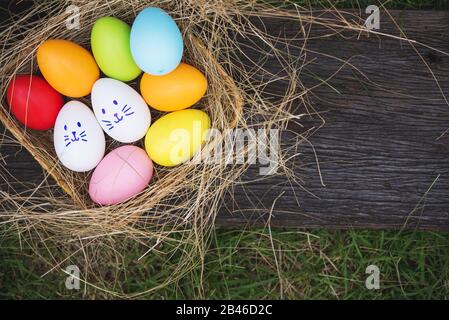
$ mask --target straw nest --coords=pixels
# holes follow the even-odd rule
[[[51,252],[52,260],[48,262],[50,271],[64,267],[64,263],[79,255],[90,264],[91,271],[101,265],[101,261],[91,248],[101,247],[104,255],[116,251],[121,240],[132,239],[143,246],[142,256],[150,254],[155,250],[164,251],[167,255],[179,251],[181,256],[173,270],[172,277],[149,289],[154,290],[178,278],[203,261],[204,252],[214,220],[224,195],[247,168],[247,164],[199,163],[188,163],[171,168],[156,167],[154,177],[149,187],[136,197],[122,204],[104,207],[95,206],[86,194],[89,174],[76,174],[60,165],[53,149],[52,132],[28,131],[9,114],[5,99],[5,90],[13,75],[21,73],[38,73],[35,56],[38,47],[45,39],[58,38],[71,40],[89,49],[90,33],[94,21],[100,17],[110,15],[121,19],[130,24],[140,10],[151,5],[159,6],[171,14],[181,28],[185,41],[185,61],[195,66],[205,74],[209,83],[207,95],[195,106],[206,111],[212,119],[212,127],[221,130],[239,128],[283,129],[289,121],[299,122],[300,115],[293,113],[292,104],[309,104],[308,90],[301,84],[299,73],[305,56],[293,56],[277,48],[280,43],[288,43],[292,40],[271,36],[253,21],[254,16],[279,17],[298,20],[306,24],[327,25],[330,33],[335,33],[338,28],[358,29],[357,24],[347,22],[342,16],[336,15],[331,20],[312,17],[309,10],[294,5],[287,11],[257,2],[229,0],[201,1],[196,0],[152,1],[37,1],[31,10],[8,24],[1,34],[2,50],[0,58],[1,72],[2,105],[1,120],[10,133],[3,143],[18,143],[27,149],[44,170],[46,178],[38,185],[31,186],[22,181],[15,181],[2,166],[2,186],[0,204],[0,218],[32,246],[45,248]],[[273,74],[263,68],[261,63],[245,57],[237,42],[236,38],[256,39],[265,45],[259,49],[261,59],[275,59],[280,69],[279,74]],[[297,136],[290,142],[290,150],[281,149],[278,174],[284,174],[295,183],[300,182],[285,162],[297,154],[296,147],[304,137]],[[267,83],[282,80],[285,85],[285,96],[267,100],[264,90]],[[67,14],[66,7],[74,4],[80,9],[80,29],[66,29]],[[306,47],[308,29],[298,30],[298,45]],[[203,149],[209,149],[229,138],[224,135],[206,144]],[[108,141],[109,151],[118,144]],[[89,96],[81,100],[90,106]],[[16,186],[28,192],[15,192]],[[153,119],[161,116],[152,110]]]

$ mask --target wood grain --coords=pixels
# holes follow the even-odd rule
[[[437,230],[449,230],[449,134],[441,136],[449,127],[449,106],[424,62],[428,63],[444,94],[449,94],[449,57],[424,46],[416,46],[416,51],[408,42],[382,37],[353,36],[344,40],[339,36],[309,40],[306,59],[311,62],[304,72],[304,82],[309,88],[315,84],[317,77],[325,79],[342,66],[343,62],[350,59],[353,66],[346,65],[329,82],[329,86],[322,86],[315,90],[312,98],[315,108],[326,120],[326,125],[310,137],[310,144],[304,143],[300,147],[301,157],[291,167],[304,182],[303,186],[293,185],[283,176],[273,176],[260,179],[258,166],[253,166],[229,192],[217,219],[217,225],[228,226],[265,223],[269,218],[273,225],[286,227],[361,228],[413,228]],[[408,37],[449,53],[449,12],[421,11],[389,11],[404,29]],[[43,178],[42,171],[27,152],[16,147],[3,145],[0,152],[6,163],[6,169],[18,179],[39,182]],[[261,22],[271,35],[295,36],[300,25],[290,21],[265,19]],[[385,14],[381,16],[381,32],[399,35],[397,28]],[[305,130],[318,124],[315,116],[302,118],[305,128],[291,126],[290,130]],[[286,83],[278,82],[267,88],[267,94],[283,94]],[[254,46],[242,41],[242,47],[248,57],[258,60]],[[280,71],[277,62],[268,57],[264,61],[264,66],[275,72]],[[292,137],[290,132],[282,134],[282,143],[288,145]],[[321,182],[312,145],[319,160],[324,187]],[[298,48],[290,47],[291,52],[299,54]],[[328,58],[325,54],[343,59]],[[319,35],[321,30],[313,30]]]
[[[316,151],[325,187],[321,184],[312,147],[306,143],[302,145],[302,164],[295,166],[295,171],[302,179],[307,192],[298,186],[292,187],[285,178],[276,177],[235,187],[218,219],[220,225],[242,224],[249,221],[264,224],[271,213],[271,223],[280,226],[357,228],[413,228],[443,230],[449,229],[449,135],[440,136],[449,128],[449,107],[423,60],[429,64],[444,93],[449,94],[449,57],[422,46],[416,46],[416,50],[405,42],[381,37],[362,37],[347,40],[337,37],[309,40],[307,59],[314,62],[308,66],[309,72],[324,79],[337,70],[344,62],[322,56],[326,54],[350,61],[354,67],[345,66],[328,84],[315,91],[314,100],[316,109],[323,114],[327,124],[309,139]],[[404,29],[407,37],[449,53],[449,12],[419,11],[390,11],[392,15]],[[299,28],[295,23],[270,20],[264,20],[265,27],[270,33],[293,37]],[[400,35],[396,27],[386,15],[381,16],[381,32]],[[253,167],[245,179],[257,178],[258,169]],[[305,118],[305,126],[309,128],[315,119]],[[276,84],[275,91],[282,92],[282,84]],[[272,64],[275,72],[275,61],[266,61],[267,65]],[[315,81],[305,78],[311,87]],[[362,73],[372,82],[366,81]],[[289,48],[294,53],[296,48]]]

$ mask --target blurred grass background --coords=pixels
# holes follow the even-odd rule
[[[417,231],[313,230],[306,232],[293,229],[259,229],[246,230],[236,229],[217,229],[205,258],[204,268],[195,269],[189,275],[162,289],[144,296],[144,298],[173,299],[209,298],[214,299],[391,299],[447,299],[449,295],[449,234]],[[1,225],[0,232],[4,237],[0,239],[0,299],[103,298],[111,296],[101,291],[81,285],[81,290],[66,290],[65,285],[66,274],[58,271],[53,271],[42,277],[51,267],[14,233],[6,230],[9,226]],[[120,260],[104,261],[104,274],[98,275],[115,281],[110,289],[125,292],[143,291],[162,282],[172,271],[172,267],[177,258],[155,251],[138,261],[145,249],[136,244],[125,242],[118,244],[125,253]],[[449,0],[398,0],[394,1],[382,1],[387,8],[404,9],[449,9]],[[370,265],[377,265],[380,270],[380,290],[369,290],[365,288],[366,268]],[[368,0],[330,1],[316,0],[314,5],[327,7],[329,2],[342,7],[363,8],[371,4],[381,2]],[[44,257],[48,252],[41,250]]]

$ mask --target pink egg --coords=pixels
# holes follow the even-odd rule
[[[130,145],[126,145],[115,149],[106,155],[93,172],[90,182],[89,189],[90,196],[94,202],[103,205],[109,205],[124,202],[139,193],[147,186],[151,179],[153,174],[153,163],[144,150],[138,147]]]

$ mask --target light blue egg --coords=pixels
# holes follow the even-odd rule
[[[172,71],[178,66],[181,61],[183,50],[183,41],[181,33],[175,22],[164,10],[154,7],[150,7],[141,11],[137,16],[131,28],[130,41],[131,53],[134,60],[141,70],[152,75],[163,75]]]

